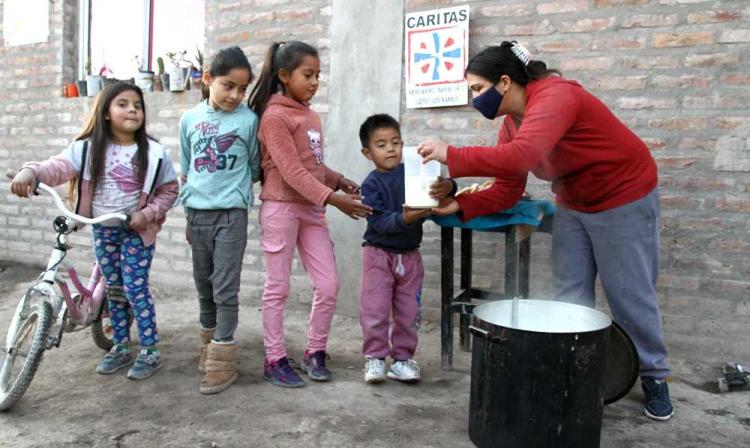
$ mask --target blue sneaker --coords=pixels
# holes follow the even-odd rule
[[[111,374],[124,367],[133,363],[134,359],[127,345],[123,344],[115,344],[109,352],[105,355],[96,368],[96,372],[99,374]]]
[[[160,352],[155,349],[148,349],[142,348],[136,358],[134,366],[128,371],[127,378],[134,380],[140,380],[145,379],[151,376],[161,367]]]
[[[650,418],[657,420],[664,421],[669,419],[673,416],[674,412],[670,397],[668,385],[665,379],[659,379],[651,377],[641,377],[641,384],[645,397],[644,413]]]
[[[264,362],[264,380],[268,381],[280,387],[295,388],[303,387],[305,384],[301,377],[296,373],[290,364],[288,358],[284,357],[273,363],[269,363],[267,359]]]
[[[327,369],[325,363],[326,363],[327,355],[325,351],[318,351],[311,354],[305,353],[301,368],[312,380],[324,382],[325,381],[330,381],[331,377],[331,373],[329,369]]]

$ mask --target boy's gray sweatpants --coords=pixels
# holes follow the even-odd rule
[[[557,299],[593,307],[595,302],[595,278],[599,276],[615,321],[622,326],[632,339],[638,351],[640,362],[640,376],[663,378],[671,374],[666,361],[667,349],[663,339],[662,324],[656,296],[656,284],[659,271],[659,235],[660,209],[658,187],[651,192],[643,198],[616,208],[596,213],[581,213],[559,205],[554,218],[553,245],[553,269]]]
[[[192,253],[194,280],[198,295],[201,326],[205,329],[215,329],[213,339],[217,341],[231,341],[238,324],[240,275],[247,241],[248,212],[244,209],[200,210],[187,208],[187,217]]]

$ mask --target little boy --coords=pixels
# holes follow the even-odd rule
[[[405,206],[404,167],[401,162],[403,143],[401,139],[399,123],[389,115],[377,114],[366,119],[359,131],[363,155],[374,163],[376,169],[370,173],[361,185],[362,202],[372,207],[374,212],[369,217],[363,245],[363,267],[360,306],[360,321],[363,333],[363,354],[366,358],[364,379],[368,383],[379,383],[385,380],[385,358],[390,355],[394,360],[387,374],[389,379],[405,382],[418,382],[421,378],[419,366],[412,358],[416,350],[421,310],[420,298],[424,270],[419,249],[422,238],[422,223],[430,213],[429,209],[410,209]],[[432,186],[431,192],[436,199],[441,199],[454,191],[454,182],[442,179]],[[393,314],[393,329],[389,341],[389,321]]]

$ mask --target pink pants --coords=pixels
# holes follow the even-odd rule
[[[311,278],[314,292],[311,312],[309,316],[306,352],[314,352],[325,350],[335,307],[339,285],[332,242],[329,235],[323,207],[290,202],[268,201],[262,203],[260,210],[261,242],[265,258],[266,280],[262,297],[262,311],[264,331],[264,341],[267,361],[274,362],[287,356],[284,339],[284,309],[290,290],[290,281],[294,252],[296,247],[305,270]]]
[[[363,355],[367,357],[385,358],[389,355],[396,360],[406,360],[412,358],[416,350],[418,339],[417,334],[421,319],[421,290],[424,272],[421,256],[419,250],[413,250],[403,254],[395,254],[382,249],[366,245],[363,249],[363,269],[360,305],[360,321],[363,332]],[[389,321],[393,314],[393,327],[389,343]]]

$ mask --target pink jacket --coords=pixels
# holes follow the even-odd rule
[[[324,205],[329,195],[336,190],[341,174],[328,168],[323,162],[323,134],[319,116],[307,106],[275,93],[271,98],[261,118],[258,135],[261,146],[262,166],[264,177],[263,185],[260,195],[261,200],[270,200],[302,203],[307,204]]]
[[[179,186],[174,169],[163,146],[156,142],[149,140],[149,162],[143,189],[141,193],[138,208],[143,214],[147,221],[147,228],[139,233],[146,247],[152,245],[165,220],[166,213],[174,204],[178,194]],[[78,189],[78,203],[76,209],[77,213],[83,216],[91,217],[91,205],[93,197],[90,186],[90,179],[89,158],[83,155],[84,141],[80,140],[73,143],[61,153],[42,162],[31,162],[24,164],[24,168],[31,168],[39,181],[51,186],[57,186],[69,181],[83,173]],[[81,169],[84,156],[87,161],[85,170]]]

